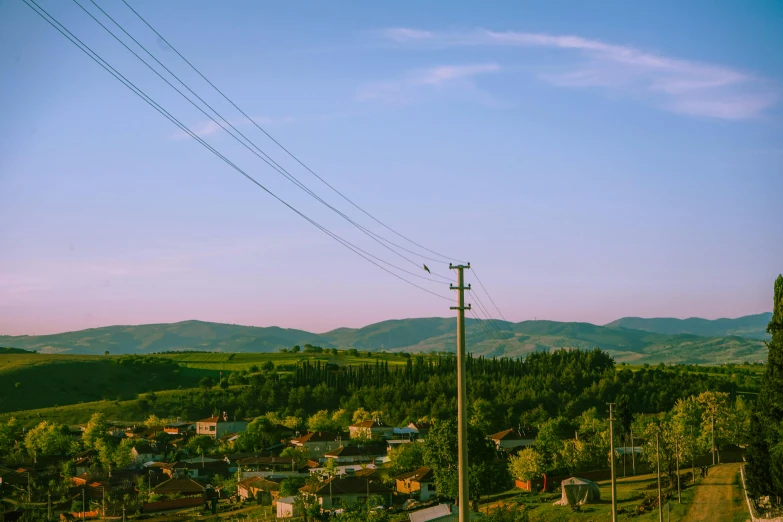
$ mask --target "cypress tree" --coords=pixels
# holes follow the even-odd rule
[[[769,495],[772,501],[778,504],[783,496],[783,275],[779,275],[775,282],[774,294],[773,314],[766,331],[771,334],[771,339],[768,343],[768,357],[760,393],[754,407],[751,419],[751,441],[746,452],[746,481],[749,492],[756,497]]]

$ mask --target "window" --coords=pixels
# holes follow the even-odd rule
[[[214,425],[213,426],[209,426],[209,431],[214,432],[216,428]]]

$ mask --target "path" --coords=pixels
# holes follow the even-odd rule
[[[683,520],[691,522],[701,521],[720,522],[734,522],[741,519],[742,514],[747,515],[745,519],[750,520],[743,495],[739,475],[740,464],[735,462],[730,464],[722,464],[709,468],[708,476],[697,485],[691,506]]]

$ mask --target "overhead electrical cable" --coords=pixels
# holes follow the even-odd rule
[[[195,92],[139,42],[97,4],[92,0],[91,1],[97,8],[183,86],[225,123],[246,141],[239,138],[167,79],[149,63],[140,56],[82,5],[76,0],[72,1],[124,47],[182,97],[239,143],[277,172],[315,199],[342,217],[379,244],[393,253],[417,267],[421,267],[421,264],[396,251],[385,243],[385,239],[357,223],[348,216],[324,200],[279,164],[261,149],[200,96]],[[407,272],[415,277],[436,282],[433,278],[411,272]],[[436,273],[432,275],[447,281],[452,279]]]
[[[511,323],[507,320],[487,290],[484,286],[475,270],[476,269],[472,269],[472,273],[475,278],[488,297],[491,302],[494,306],[498,313],[506,324],[510,331],[514,333]]]
[[[159,32],[126,1],[122,0],[125,5],[152,31],[168,46],[192,69],[242,115],[289,156],[329,188],[365,215],[397,236],[422,249],[443,259],[440,260],[427,257],[430,261],[443,262],[456,261],[453,257],[443,255],[416,242],[387,225],[371,214],[325,180],[288,149],[286,148],[244,111],[184,56]],[[425,256],[409,250],[405,250],[424,258]]]
[[[242,175],[288,208],[339,243],[374,265],[395,277],[417,288],[442,299],[452,301],[449,297],[439,294],[417,284],[382,266],[369,258],[373,258],[396,269],[405,272],[409,271],[400,268],[365,251],[327,229],[301,212],[271,191],[219,152],[172,115],[113,67],[88,46],[72,33],[59,21],[33,0],[21,0],[31,9],[89,57],[134,93],[220,159]]]

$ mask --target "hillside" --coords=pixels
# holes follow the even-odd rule
[[[253,327],[196,321],[134,326],[115,326],[41,336],[0,336],[0,345],[48,353],[90,354],[101,355],[108,351],[112,354],[147,353],[190,350],[241,353],[270,353],[296,345],[312,344],[330,348],[418,352],[439,351],[455,351],[455,318],[419,318],[385,321],[356,329],[342,328],[321,334],[275,327]],[[666,334],[627,328],[613,323],[609,326],[599,326],[588,323],[541,321],[526,321],[508,325],[500,322],[484,325],[470,318],[466,323],[467,348],[475,354],[489,356],[520,356],[535,351],[563,348],[601,348],[621,362],[652,363],[662,362],[707,363],[758,361],[766,358],[766,347],[761,340],[732,335],[708,337],[688,333]],[[483,326],[487,326],[500,340],[496,341],[488,337]]]
[[[619,319],[604,326],[611,328],[625,328],[670,335],[687,334],[709,337],[719,337],[732,336],[764,340],[769,339],[766,329],[772,314],[769,312],[730,319],[725,318],[713,320],[698,318],[679,319],[675,318],[650,318],[628,317]]]

